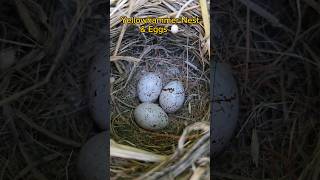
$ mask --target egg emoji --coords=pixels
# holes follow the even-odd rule
[[[78,174],[80,179],[83,180],[104,180],[108,178],[107,175],[107,169],[106,169],[109,156],[107,152],[108,152],[108,135],[106,131],[104,131],[94,136],[86,142],[84,146],[81,148],[78,160],[77,167]]]
[[[153,103],[147,102],[146,102],[137,106],[134,112],[134,116],[137,124],[141,127],[148,130],[159,130],[165,128],[168,124],[168,117],[167,115],[159,105]]]
[[[171,32],[174,34],[178,33],[179,29],[177,25],[175,24],[171,26]]]
[[[155,102],[158,98],[161,92],[162,86],[162,80],[160,75],[156,73],[150,72],[142,76],[138,83],[137,88],[138,96],[140,101],[143,102]]]
[[[159,99],[160,106],[162,107],[165,112],[170,113],[176,112],[178,110],[183,106],[185,98],[185,91],[183,85],[181,81],[170,81],[162,90]]]

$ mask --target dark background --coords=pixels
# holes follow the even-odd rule
[[[215,56],[218,60],[232,64],[234,75],[237,80],[240,94],[240,115],[235,135],[231,143],[224,152],[213,158],[211,162],[213,179],[286,179],[291,180],[300,179],[313,180],[320,179],[319,172],[320,152],[319,129],[319,51],[319,25],[320,5],[319,1],[307,0],[280,0],[276,1],[242,0],[229,0],[225,1],[211,1],[211,7],[212,16],[217,25],[211,28],[216,35],[213,45],[216,51]]]
[[[103,0],[85,1],[68,1],[52,0],[47,1],[29,0],[18,0],[16,1],[0,1],[0,8],[0,98],[0,179],[76,179],[76,164],[81,145],[97,132],[88,110],[86,86],[89,66],[92,59],[107,42],[107,20],[106,15],[108,2]]]

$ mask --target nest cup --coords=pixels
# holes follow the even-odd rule
[[[140,33],[140,24],[130,24],[126,25],[121,22],[121,17],[125,16],[130,17],[169,17],[174,18],[180,9],[188,1],[172,1],[165,3],[161,3],[157,1],[119,1],[110,8],[111,15],[110,18],[111,23],[110,30],[111,48],[110,52],[111,56],[111,76],[112,80],[110,85],[111,91],[111,119],[110,126],[111,138],[118,143],[132,146],[139,149],[162,155],[173,155],[177,150],[178,142],[186,127],[195,123],[203,122],[209,126],[210,116],[210,93],[209,86],[210,80],[208,48],[204,34],[203,24],[177,24],[179,28],[179,32],[175,34],[168,32],[161,35],[152,33]],[[169,118],[169,126],[160,131],[148,131],[138,126],[135,121],[133,113],[135,108],[140,104],[137,93],[137,85],[140,78],[145,72],[155,72],[161,74],[164,85],[173,80],[179,80],[183,83],[186,94],[186,99],[182,108],[174,113],[168,114]],[[133,178],[142,176],[149,171],[160,164],[155,163],[139,162],[127,159],[121,159],[111,158],[111,177]],[[193,17],[202,17],[199,2],[195,0],[186,7],[182,12],[181,16],[192,18]],[[203,136],[202,131],[194,131],[185,137],[187,142],[185,148],[189,148]],[[154,26],[170,28],[173,24],[155,24]],[[149,23],[144,25],[148,27]]]

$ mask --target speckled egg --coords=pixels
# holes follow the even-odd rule
[[[143,102],[155,102],[158,98],[161,92],[162,86],[162,80],[160,75],[156,73],[151,72],[147,72],[149,73],[144,74],[139,81],[137,87],[138,96],[140,101]]]
[[[108,150],[108,135],[106,131],[100,133],[89,139],[81,149],[78,160],[77,167],[78,174],[80,179],[83,180],[104,180],[108,178],[107,175],[107,169],[106,169],[109,156],[107,152]]]
[[[168,124],[168,117],[161,107],[156,104],[148,102],[146,102],[137,106],[134,112],[134,116],[136,121],[139,126],[145,129],[150,130],[159,130],[165,128]]]
[[[164,109],[165,112],[170,113],[176,112],[178,110],[183,106],[185,98],[185,91],[183,85],[181,81],[170,81],[162,90],[159,99],[160,106]]]
[[[211,109],[212,115],[211,119],[212,119],[213,136],[212,141],[213,147],[212,145],[211,153],[216,154],[220,152],[228,144],[234,133],[235,128],[237,124],[238,115],[239,109],[239,103],[238,90],[236,82],[232,74],[231,68],[227,64],[221,63],[217,63],[213,69],[216,73],[211,73],[211,80],[214,81],[210,84],[214,87],[211,88],[213,96]]]

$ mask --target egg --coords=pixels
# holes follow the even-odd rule
[[[159,105],[153,103],[147,102],[146,102],[137,106],[135,110],[134,111],[134,115],[136,123],[141,127],[148,130],[159,130],[164,128],[168,125],[169,121],[168,120],[168,116]]]
[[[106,131],[104,131],[94,136],[87,141],[81,149],[79,155],[77,165],[77,169],[79,177],[82,180],[104,180],[108,178],[107,175],[107,163],[109,158],[108,149],[108,135]]]
[[[92,62],[89,73],[89,76],[87,85],[89,89],[88,91],[89,95],[89,106],[91,113],[92,116],[94,120],[95,124],[97,124],[100,129],[107,129],[108,125],[109,113],[108,111],[109,103],[108,104],[109,99],[108,72],[107,66],[106,55],[102,49],[102,53],[97,55]]]
[[[212,90],[211,94],[213,94],[213,99],[211,99],[212,104],[211,109],[212,115],[211,119],[212,119],[211,125],[213,130],[212,146],[211,153],[215,155],[221,152],[226,146],[229,142],[233,135],[237,124],[239,109],[239,103],[238,90],[236,82],[232,74],[231,68],[227,64],[223,63],[217,63],[214,68],[211,69],[216,71],[211,73],[212,86],[211,90]]]
[[[165,112],[170,113],[176,112],[178,110],[183,106],[185,98],[185,91],[183,85],[181,81],[170,81],[162,90],[159,99],[160,106],[164,109]]]
[[[162,86],[162,79],[160,75],[156,73],[150,72],[143,75],[142,76],[138,83],[137,88],[138,96],[140,101],[143,102],[155,102],[158,98],[161,92]]]
[[[175,24],[171,26],[171,32],[174,34],[178,33],[179,29],[179,27]]]

